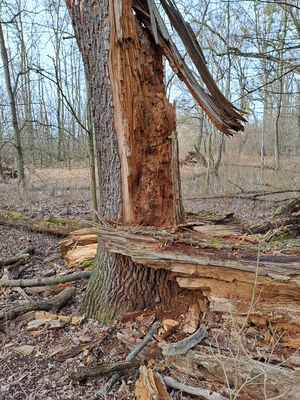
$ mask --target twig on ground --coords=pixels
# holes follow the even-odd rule
[[[153,324],[142,342],[126,357],[126,361],[130,361],[132,360],[139,354],[152,338],[157,326],[158,322],[157,321],[153,323]],[[110,389],[116,381],[120,378],[122,374],[121,372],[117,372],[112,376],[110,380],[99,389],[89,400],[95,400],[100,396],[104,397],[105,395]]]
[[[208,389],[199,388],[183,384],[168,376],[162,376],[163,380],[167,386],[171,387],[171,388],[179,390],[192,395],[199,396],[207,400],[227,400],[227,398],[216,392],[212,391]]]

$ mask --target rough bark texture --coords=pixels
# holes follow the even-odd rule
[[[171,168],[172,134],[175,129],[175,111],[166,99],[163,81],[162,54],[152,39],[139,24],[131,10],[131,2],[101,0],[103,1],[66,1],[71,15],[76,36],[83,59],[90,91],[96,142],[96,153],[98,165],[100,198],[99,214],[105,218],[133,224],[153,225],[174,224],[176,217]],[[165,272],[140,267],[124,256],[106,253],[100,241],[93,271],[81,309],[86,313],[104,319],[111,318],[113,314],[145,307],[171,299],[171,287],[174,283],[165,284]]]

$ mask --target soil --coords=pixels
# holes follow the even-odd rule
[[[115,322],[108,326],[90,318],[85,320],[78,326],[68,322],[63,328],[50,330],[46,328],[31,332],[27,330],[28,320],[4,321],[0,327],[0,399],[6,400],[31,399],[89,399],[110,377],[90,379],[82,385],[71,380],[70,374],[83,366],[92,366],[98,363],[109,363],[124,360],[130,349],[118,340],[117,333],[122,332],[135,338],[142,338],[151,325],[152,311],[133,315],[122,322]],[[83,183],[84,179],[75,188],[73,179],[57,181],[58,174],[53,174],[52,179],[46,171],[38,171],[41,177],[50,181],[49,187],[41,187],[40,180],[32,181],[26,193],[18,194],[15,183],[1,184],[0,209],[18,212],[35,218],[56,217],[85,220],[90,218],[91,208],[87,190]],[[41,276],[54,271],[57,274],[66,271],[58,252],[59,238],[52,235],[31,232],[24,229],[16,229],[0,225],[0,259],[19,254],[29,245],[34,247],[35,251],[21,274],[21,278]],[[233,211],[236,217],[251,225],[271,219],[276,207],[275,203],[236,199],[211,199],[207,200],[185,200],[185,208],[195,212],[203,211],[223,215]],[[107,395],[107,399],[134,399],[134,385],[138,377],[138,370],[129,370]],[[69,303],[60,310],[58,314],[70,316],[77,315],[77,311],[85,290],[87,280],[73,283],[77,290],[76,295]],[[2,288],[0,292],[0,309],[15,301],[24,301],[24,294],[14,289]],[[193,397],[174,390],[170,390],[170,399],[192,399]],[[160,353],[144,355],[148,364],[161,362]],[[45,292],[36,291],[27,295],[30,301],[36,301],[44,298]],[[29,345],[30,354],[26,355],[22,354],[24,345]],[[173,341],[181,339],[179,333],[170,336],[169,340]],[[211,319],[211,326],[218,327],[218,321],[208,316],[207,320]],[[299,246],[299,238],[294,240],[292,246]],[[284,247],[291,246],[290,242],[285,242]],[[171,374],[164,366],[165,374]],[[76,173],[82,176],[80,168]]]

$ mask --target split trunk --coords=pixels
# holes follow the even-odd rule
[[[131,2],[113,1],[104,1],[66,2],[72,18],[76,38],[82,55],[91,97],[96,143],[96,153],[98,165],[100,198],[99,215],[125,224],[162,226],[176,224],[182,217],[179,196],[178,184],[172,172],[172,165],[176,159],[172,162],[172,137],[175,130],[175,109],[166,99],[163,74],[162,52],[148,32],[137,19],[131,8]],[[102,241],[100,240],[95,264],[82,307],[83,312],[105,320],[123,312],[169,302],[174,294],[175,285],[165,280],[166,272],[138,265],[125,256],[105,252]]]

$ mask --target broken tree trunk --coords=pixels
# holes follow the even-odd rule
[[[250,242],[245,235],[241,236],[235,231],[221,228],[222,236],[216,237],[216,230],[209,225],[205,234],[205,226],[178,229],[161,230],[151,227],[102,226],[98,228],[97,235],[104,241],[106,251],[131,257],[133,261],[148,267],[167,271],[166,279],[175,282],[182,288],[197,292],[197,296],[204,298],[208,305],[208,310],[219,313],[228,319],[231,315],[239,317],[239,321],[248,321],[260,326],[264,326],[269,323],[279,331],[285,333],[280,342],[289,347],[298,348],[300,344],[299,338],[300,322],[300,258],[299,254],[290,255],[274,255],[264,252],[252,238]]]

